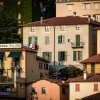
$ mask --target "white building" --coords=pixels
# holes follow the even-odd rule
[[[93,30],[94,27],[100,25],[100,23],[96,22],[89,18],[85,18],[77,16],[69,16],[65,17],[56,17],[44,20],[41,17],[41,20],[36,22],[33,22],[23,25],[23,45],[37,47],[38,44],[38,55],[43,57],[51,61],[50,65],[55,66],[63,66],[74,65],[80,68],[82,68],[82,66],[79,62],[82,60],[87,58],[95,54],[96,54],[96,30]]]

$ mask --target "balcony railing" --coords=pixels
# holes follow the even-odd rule
[[[78,43],[80,44],[72,43],[71,44],[72,48],[83,48],[84,47],[84,43],[82,42]]]
[[[12,78],[10,78],[6,76],[0,76],[0,82],[13,82],[15,80]]]

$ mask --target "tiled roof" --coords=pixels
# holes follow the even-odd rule
[[[80,62],[81,63],[99,63],[100,61],[100,54],[96,54],[98,55],[95,55],[91,57]]]
[[[68,82],[65,80],[53,79],[43,78],[45,79],[39,79],[35,81],[34,79],[33,81],[26,84],[27,85],[33,84],[39,81],[44,80],[48,81],[52,83],[54,83],[60,85],[64,85],[69,86]]]
[[[90,95],[86,97],[80,99],[84,100],[100,100],[100,92],[92,95]]]
[[[44,58],[37,56],[36,59],[39,60],[47,62],[51,62],[49,61]]]
[[[100,25],[99,27],[95,27],[94,29],[100,29]]]
[[[46,26],[60,25],[70,25],[83,24],[93,24],[100,25],[100,23],[96,21],[93,21],[92,18],[90,22],[89,23],[88,18],[85,18],[77,16],[67,16],[65,17],[56,17],[43,20],[43,24],[42,25],[40,21],[33,22],[26,24],[22,25],[20,25],[25,27],[36,26],[45,26],[48,25]]]
[[[87,77],[85,81],[83,75],[81,76],[79,76],[75,78],[70,78],[66,81],[69,82],[100,82],[100,74],[96,74],[92,73],[91,74],[87,74]]]

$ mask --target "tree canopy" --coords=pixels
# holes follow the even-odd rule
[[[0,43],[18,43],[22,41],[20,40],[22,40],[20,35],[18,35],[18,21],[14,14],[10,13],[12,12],[7,12],[3,10],[0,10]]]

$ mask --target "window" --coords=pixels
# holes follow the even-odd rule
[[[44,64],[44,70],[48,70],[48,64]]]
[[[66,88],[63,88],[62,86],[62,94],[66,94]]]
[[[75,91],[80,91],[80,84],[75,84]]]
[[[33,86],[31,89],[31,93],[34,94],[35,92],[35,88]]]
[[[63,61],[67,60],[67,52],[65,51],[59,51],[58,54],[58,61]]]
[[[65,36],[63,35],[59,36],[58,37],[58,44],[65,43]]]
[[[35,32],[35,27],[32,26],[31,28],[31,32]]]
[[[46,88],[44,87],[42,87],[41,92],[43,94],[47,93],[46,92]]]
[[[73,51],[73,61],[77,61],[82,60],[82,51]]]
[[[68,5],[68,11],[71,11],[72,9],[72,5]]]
[[[43,73],[40,73],[40,78],[43,78]]]
[[[49,26],[45,26],[45,32],[49,32],[50,30]]]
[[[31,43],[32,44],[37,44],[38,42],[38,38],[34,36],[30,37],[29,37],[28,41],[30,46]]]
[[[42,63],[39,63],[39,69],[42,69]]]
[[[65,26],[61,25],[60,27],[60,31],[65,31]]]
[[[94,91],[98,91],[98,84],[94,84]]]
[[[84,10],[89,10],[90,8],[90,4],[84,4]]]
[[[68,39],[68,42],[70,42],[70,39]]]
[[[76,25],[76,30],[80,30],[80,25]]]
[[[49,36],[45,36],[45,45],[51,44],[49,42]]]
[[[52,61],[52,52],[42,52],[42,57],[50,61]]]
[[[24,84],[20,84],[20,88],[24,88]]]
[[[80,47],[80,35],[76,35],[76,47]]]
[[[95,64],[93,63],[91,63],[91,73],[94,73],[95,71]]]
[[[95,8],[96,10],[99,9],[100,4],[99,3],[95,3]]]

